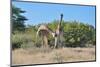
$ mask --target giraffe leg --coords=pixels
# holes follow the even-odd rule
[[[59,38],[55,37],[55,43],[54,48],[56,48],[57,47],[58,39]]]
[[[48,47],[48,39],[46,35],[44,37],[44,45],[47,49]]]

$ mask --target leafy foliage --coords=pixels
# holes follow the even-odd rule
[[[35,46],[36,39],[35,34],[36,33],[30,33],[26,32],[22,33],[18,32],[15,34],[13,34],[11,40],[12,38],[12,47],[13,49],[18,48],[25,48],[33,46]]]

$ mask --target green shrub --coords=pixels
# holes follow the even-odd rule
[[[33,46],[36,40],[34,33],[32,36],[32,34],[24,33],[18,33],[13,35],[12,33],[12,47],[13,49],[17,48],[21,48],[22,46],[22,48],[26,46],[22,44],[27,44],[31,43],[32,44],[33,42]],[[29,45],[28,44],[28,46],[29,46]]]
[[[11,37],[12,41],[12,49],[19,48],[20,48],[22,43],[23,43],[22,40],[22,38],[18,35],[12,35],[12,39]]]

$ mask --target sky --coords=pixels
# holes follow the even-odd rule
[[[74,20],[85,23],[85,24],[89,24],[94,26],[95,28],[95,19],[96,21],[95,16],[95,6],[87,6],[77,5],[65,4],[67,5],[63,4],[54,4],[42,3],[28,2],[17,2],[13,1],[12,4],[19,8],[20,8],[25,11],[27,12],[22,14],[23,15],[29,20],[25,21],[26,24],[30,24],[35,25],[41,23],[47,23],[51,22],[55,20],[59,20],[60,19],[60,15],[62,12],[64,16],[63,19],[65,21],[74,21]]]

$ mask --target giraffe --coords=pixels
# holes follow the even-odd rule
[[[59,42],[60,44],[60,36],[62,32],[62,30],[61,23],[63,18],[63,14],[61,14],[61,18],[59,23],[58,24],[56,31],[54,33],[50,28],[49,29],[47,25],[40,25],[40,27],[39,27],[37,32],[36,37],[40,34],[41,35],[43,39],[43,43],[45,47],[48,47],[48,35],[50,34],[54,37],[55,41],[54,47],[55,49],[58,44]]]
[[[48,47],[48,35],[51,34],[54,38],[55,34],[50,28],[49,29],[47,25],[40,25],[40,27],[39,27],[37,32],[36,37],[39,35],[41,35],[43,40],[43,45],[46,47]]]
[[[60,42],[60,38],[63,32],[62,29],[61,22],[62,24],[63,14],[61,14],[60,22],[58,23],[57,28],[55,32],[55,43],[54,48],[58,47],[57,46]]]

